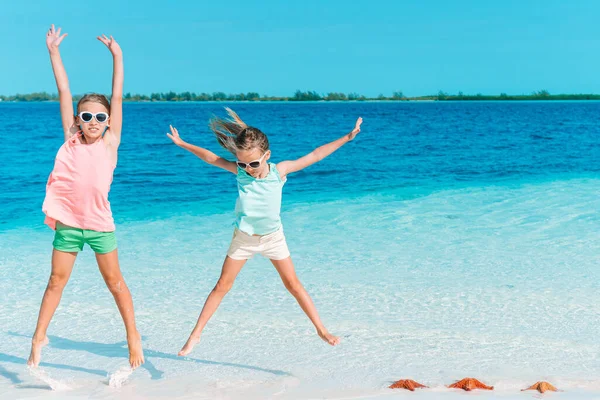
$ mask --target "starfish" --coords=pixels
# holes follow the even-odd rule
[[[406,389],[414,392],[415,388],[427,388],[427,386],[425,386],[413,380],[399,380],[395,382],[388,388],[395,389]]]
[[[541,393],[543,393],[546,391],[559,391],[554,386],[549,383],[544,381],[536,382],[536,383],[530,387],[526,389],[521,390],[523,391],[530,390],[537,390]]]
[[[478,389],[493,390],[493,386],[488,386],[484,384],[478,380],[473,378],[465,378],[447,387],[451,388],[458,388],[462,389],[466,391],[470,391],[474,389]]]

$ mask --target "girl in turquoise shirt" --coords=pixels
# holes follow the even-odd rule
[[[330,345],[338,345],[340,338],[333,335],[325,328],[311,299],[296,275],[284,235],[280,219],[281,193],[288,174],[299,171],[323,159],[357,136],[363,119],[359,117],[352,131],[338,139],[322,146],[301,158],[277,163],[268,163],[271,153],[267,136],[258,129],[247,125],[231,109],[225,108],[232,119],[213,118],[209,124],[220,145],[232,153],[237,158],[235,162],[220,157],[208,150],[188,143],[182,140],[176,128],[170,127],[171,133],[166,134],[176,145],[191,152],[207,163],[236,174],[239,194],[236,204],[236,219],[234,235],[222,268],[221,276],[206,300],[197,322],[186,343],[178,354],[182,356],[188,355],[199,341],[203,329],[218,307],[223,298],[227,294],[244,264],[256,253],[269,258],[279,274],[285,286],[298,302],[300,306],[314,325],[319,336]]]

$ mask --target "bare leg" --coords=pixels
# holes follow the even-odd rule
[[[136,328],[133,303],[131,295],[121,273],[118,260],[118,251],[116,250],[105,254],[100,254],[96,253],[96,257],[100,271],[108,288],[112,294],[114,298],[125,325],[129,350],[129,361],[132,368],[136,368],[144,363],[144,359],[140,335]]]
[[[325,341],[334,346],[340,343],[340,338],[329,333],[322,323],[312,300],[297,277],[291,257],[288,257],[282,260],[270,260],[278,272],[286,288],[295,298],[302,309],[311,321],[317,330],[318,335]]]
[[[47,329],[55,311],[59,304],[63,290],[69,280],[77,254],[77,252],[62,252],[53,248],[52,259],[52,269],[48,284],[44,294],[40,308],[36,329],[32,338],[32,346],[28,364],[35,367],[40,363],[41,357],[41,349],[49,342],[46,333]]]
[[[222,300],[231,288],[238,274],[247,260],[234,260],[227,255],[223,264],[220,278],[206,300],[197,322],[187,341],[178,354],[180,356],[184,356],[190,353],[195,345],[200,341],[200,336],[205,326],[212,316],[220,304]]]

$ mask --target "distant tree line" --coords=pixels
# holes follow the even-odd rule
[[[231,101],[332,101],[371,101],[375,100],[384,101],[394,100],[409,101],[467,101],[490,100],[600,100],[600,94],[551,94],[546,90],[539,90],[527,95],[509,95],[503,92],[499,95],[465,94],[461,91],[456,94],[450,94],[440,90],[437,95],[415,96],[411,97],[407,96],[401,91],[394,91],[390,97],[381,94],[376,97],[369,97],[356,93],[345,93],[339,92],[319,93],[315,91],[305,91],[297,90],[292,97],[282,97],[261,95],[256,92],[233,94],[227,94],[223,92],[203,93],[187,92],[177,93],[172,91],[164,93],[151,93],[150,95],[125,93],[123,101],[146,101],[150,102],[159,101],[179,102],[190,101]],[[44,92],[37,92],[28,94],[0,95],[0,101],[21,102],[58,101],[58,95]],[[78,101],[82,95],[74,95],[73,100]]]
[[[461,101],[494,100],[600,100],[600,94],[558,94],[552,95],[546,90],[539,90],[527,95],[509,95],[505,93],[501,93],[500,95],[486,95],[479,93],[473,95],[464,93],[460,91],[455,95],[449,94],[442,91],[439,91],[437,96],[432,97],[432,100],[445,101]]]

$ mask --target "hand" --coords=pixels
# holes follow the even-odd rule
[[[361,116],[357,120],[354,128],[348,135],[349,140],[353,140],[360,131],[360,127],[363,121]]]
[[[46,39],[46,43],[49,51],[56,50],[58,50],[58,47],[62,41],[68,34],[64,33],[61,37],[61,28],[58,28],[58,30],[55,30],[55,26],[52,23],[51,27],[47,33]]]
[[[167,133],[167,135],[176,145],[180,146],[185,143],[180,137],[178,132],[176,128],[175,128],[170,125],[170,127],[171,133]]]
[[[98,36],[97,39],[107,46],[108,49],[110,50],[113,57],[120,55],[122,55],[122,51],[119,45],[116,41],[111,35],[109,39],[106,35],[101,35],[103,36]]]

